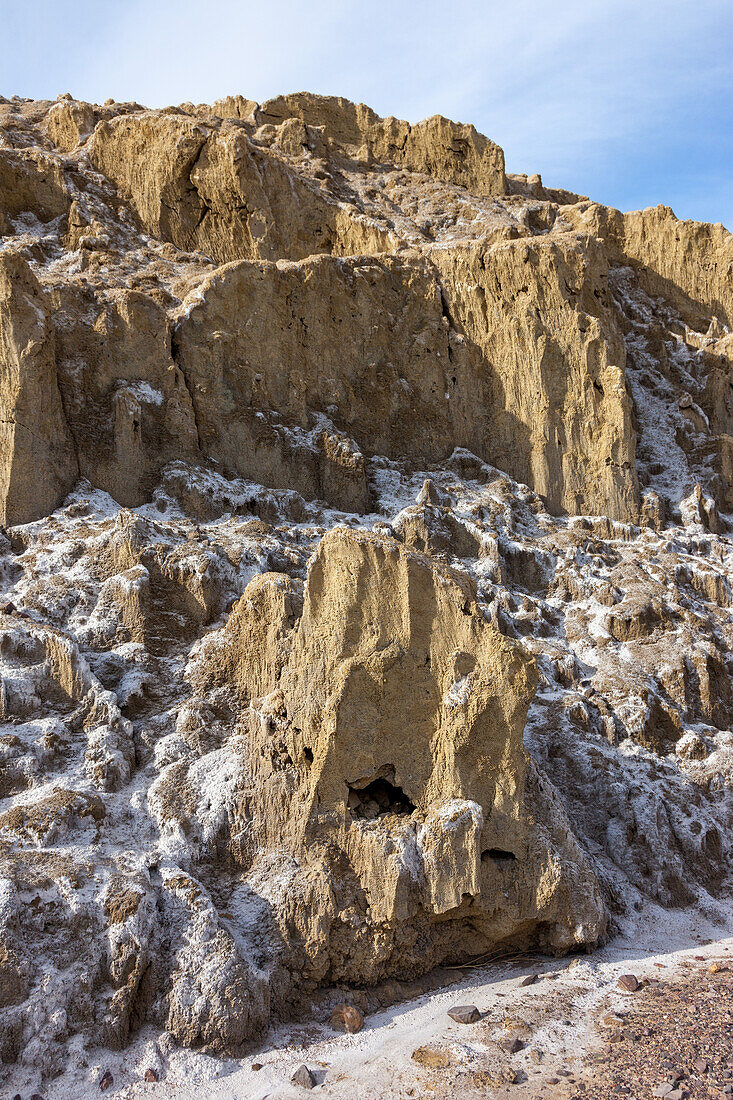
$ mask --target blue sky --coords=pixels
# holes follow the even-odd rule
[[[414,122],[435,112],[473,123],[505,149],[508,171],[540,171],[548,184],[567,187],[624,210],[665,202],[680,216],[722,222],[733,230],[733,0],[455,0],[410,2],[295,0],[94,0],[0,0],[0,94],[52,98],[64,92],[95,101],[133,99],[152,107],[189,100],[204,103],[236,91],[260,101],[279,92],[305,90],[342,95]]]

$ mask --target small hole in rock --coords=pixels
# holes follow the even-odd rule
[[[517,857],[514,853],[494,848],[482,851],[481,857],[481,861],[484,862],[491,860],[498,862],[509,861],[515,861]]]
[[[386,779],[379,777],[363,787],[357,788],[349,786],[348,806],[354,817],[359,819],[372,820],[388,814],[406,815],[412,813],[415,807],[403,790]]]
[[[308,747],[304,747],[304,758],[307,763],[310,764],[312,763],[314,758],[313,755],[313,751]]]

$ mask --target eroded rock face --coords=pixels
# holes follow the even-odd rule
[[[678,220],[671,209],[662,205],[626,214],[588,202],[579,204],[573,212],[572,219],[605,240],[620,259],[632,263],[647,294],[668,299],[693,326],[712,315],[729,326],[733,321],[733,299],[731,295],[731,278],[733,274],[733,245],[730,232],[722,225]]]
[[[258,125],[278,125],[288,120],[299,119],[309,127],[322,127],[329,140],[343,147],[356,147],[359,159],[398,164],[413,172],[420,172],[446,182],[460,184],[476,195],[500,195],[506,191],[503,151],[469,125],[458,124],[437,115],[415,125],[393,118],[381,119],[365,104],[356,105],[340,97],[319,96],[303,93],[277,97],[255,107],[251,114]],[[224,103],[222,109],[228,111],[229,105]]]
[[[27,1057],[46,1074],[61,1071],[72,1036],[117,1047],[133,1041],[143,1022],[165,1029],[180,1043],[232,1052],[276,1018],[307,1011],[309,993],[319,984],[411,979],[440,962],[461,962],[509,945],[559,952],[594,943],[637,904],[689,905],[698,890],[713,909],[729,851],[730,624],[725,603],[728,542],[701,529],[642,530],[605,519],[554,519],[533,493],[459,450],[448,468],[407,480],[388,460],[370,464],[378,515],[327,531],[318,508],[296,496],[176,463],[154,490],[154,503],[129,510],[84,485],[46,522],[13,528],[0,545],[0,570],[8,595],[0,644],[0,834],[3,886],[0,939],[12,980],[1,1008],[6,1062]],[[656,578],[659,569],[675,583],[675,597]]]
[[[501,151],[473,129],[436,117],[418,125],[378,117],[368,108],[335,97],[282,96],[260,106],[237,96],[218,103],[147,111],[134,104],[89,105],[64,97],[55,104],[8,107],[3,114],[10,139],[0,162],[0,208],[11,240],[41,280],[41,308],[49,312],[63,410],[81,474],[129,506],[143,501],[168,461],[218,461],[226,473],[319,498],[345,510],[369,511],[371,497],[362,456],[382,454],[417,466],[446,459],[456,447],[466,448],[537,490],[552,511],[661,523],[699,483],[709,524],[716,525],[715,508],[727,508],[731,453],[729,416],[717,413],[728,387],[727,335],[730,240],[724,229],[677,222],[666,208],[625,215],[523,177],[505,177]],[[652,486],[655,442],[661,424],[644,358],[649,355],[683,404],[673,411],[660,389],[666,421],[686,474],[678,490]],[[679,376],[675,325],[685,327],[694,390]],[[652,326],[638,322],[650,295],[668,304]],[[50,423],[43,427],[44,446],[58,446]],[[85,182],[89,160],[99,172]],[[28,516],[44,509],[30,501]]]
[[[213,683],[230,684],[250,702],[244,785],[239,792],[240,835],[248,834],[236,857],[256,874],[261,852],[286,851],[291,855],[289,894],[302,892],[302,905],[293,914],[290,897],[271,900],[286,951],[306,954],[301,981],[334,980],[373,982],[388,975],[410,978],[445,960],[485,953],[500,943],[538,943],[556,952],[597,941],[606,932],[605,908],[592,870],[580,851],[556,799],[537,776],[522,746],[522,733],[537,677],[532,661],[483,617],[470,578],[442,567],[388,537],[337,529],[322,540],[308,570],[302,605],[288,577],[268,574],[251,581],[222,633],[196,661],[195,681],[204,698]]]
[[[505,177],[501,150],[470,128],[437,117],[413,126],[338,99],[296,94],[259,105],[242,97],[151,112],[136,104],[0,101],[0,417],[3,440],[0,513],[0,1077],[23,1095],[64,1070],[93,1092],[91,1047],[136,1045],[143,1024],[167,1042],[234,1054],[275,1020],[306,1013],[317,986],[392,982],[509,947],[557,952],[591,946],[650,906],[693,906],[709,920],[724,914],[731,843],[733,651],[730,525],[733,461],[729,235],[721,228],[677,222],[666,209],[622,215],[526,176]]]
[[[467,446],[541,493],[552,511],[608,515],[626,521],[638,514],[638,486],[636,472],[636,438],[624,370],[626,355],[622,333],[611,307],[607,261],[597,243],[568,234],[508,241],[485,249],[474,245],[435,250],[432,258],[441,275],[450,319],[464,340],[461,350],[485,385],[478,406],[470,396],[466,405],[483,413],[482,435]]]
[[[381,252],[395,245],[388,232],[372,225],[355,210],[343,209],[311,186],[264,146],[251,141],[245,129],[219,123],[213,118],[195,120],[182,114],[151,113],[128,115],[99,124],[90,143],[90,156],[95,166],[111,179],[131,204],[148,232],[183,249],[200,249],[221,262],[239,259],[299,259],[318,252]],[[308,147],[307,133],[303,130],[298,152]]]
[[[2,469],[0,477],[0,522],[7,524],[23,523],[53,511],[78,477],[78,466],[72,439],[65,418],[58,385],[53,332],[43,292],[31,270],[22,258],[12,254],[0,254],[0,439],[2,443]]]
[[[296,265],[242,263],[223,268],[202,284],[175,333],[176,358],[191,388],[202,447],[225,466],[246,477],[261,479],[277,487],[294,487],[307,497],[324,497],[346,510],[368,510],[369,495],[362,453],[404,457],[413,462],[437,460],[481,432],[481,422],[486,420],[483,379],[458,350],[453,360],[450,329],[441,312],[440,291],[431,268],[423,262],[396,257],[333,259],[321,256]],[[332,339],[335,322],[340,339]]]
[[[200,450],[194,412],[185,380],[172,358],[170,324],[164,309],[147,294],[125,288],[102,296],[84,288],[62,286],[52,291],[56,332],[56,356],[58,383],[67,422],[74,440],[80,476],[86,477],[125,506],[137,505],[148,499],[163,465],[177,458],[198,459]]]

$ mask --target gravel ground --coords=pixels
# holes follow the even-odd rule
[[[645,1099],[667,1095],[667,1100],[733,1096],[733,971],[727,959],[717,961],[701,960],[688,966],[671,981],[652,979],[635,993],[627,994],[628,1007],[603,1016],[599,1022],[601,1030],[608,1030],[601,1052],[594,1055],[575,1088],[556,1090],[557,1095],[582,1097],[586,1100],[606,1100],[610,1096]]]
[[[733,1099],[733,955],[718,956],[688,956],[671,964],[653,962],[632,993],[617,980],[599,1001],[582,1003],[571,986],[538,995],[533,1004],[518,1005],[519,1011],[486,1013],[478,1027],[485,1029],[485,1065],[454,1065],[447,1071],[424,1077],[419,1088],[405,1094],[439,1099],[484,1097],[500,1100],[654,1100]],[[581,1014],[585,1014],[585,1033],[578,1033],[578,1042],[549,1043],[548,1021],[569,1024]]]

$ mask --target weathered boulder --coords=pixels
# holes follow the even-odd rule
[[[46,130],[50,139],[61,152],[69,152],[74,149],[92,133],[96,121],[94,107],[89,103],[63,98],[51,107],[46,119]]]
[[[220,925],[216,911],[207,893],[194,878],[174,868],[163,875],[163,903],[168,925],[178,932],[176,938],[179,944],[165,992],[167,1011],[167,1028],[178,1041],[188,1046],[205,1046],[215,1051],[230,1050],[258,1033],[266,1023],[269,1013],[269,997],[266,983],[243,956],[233,937]]]

